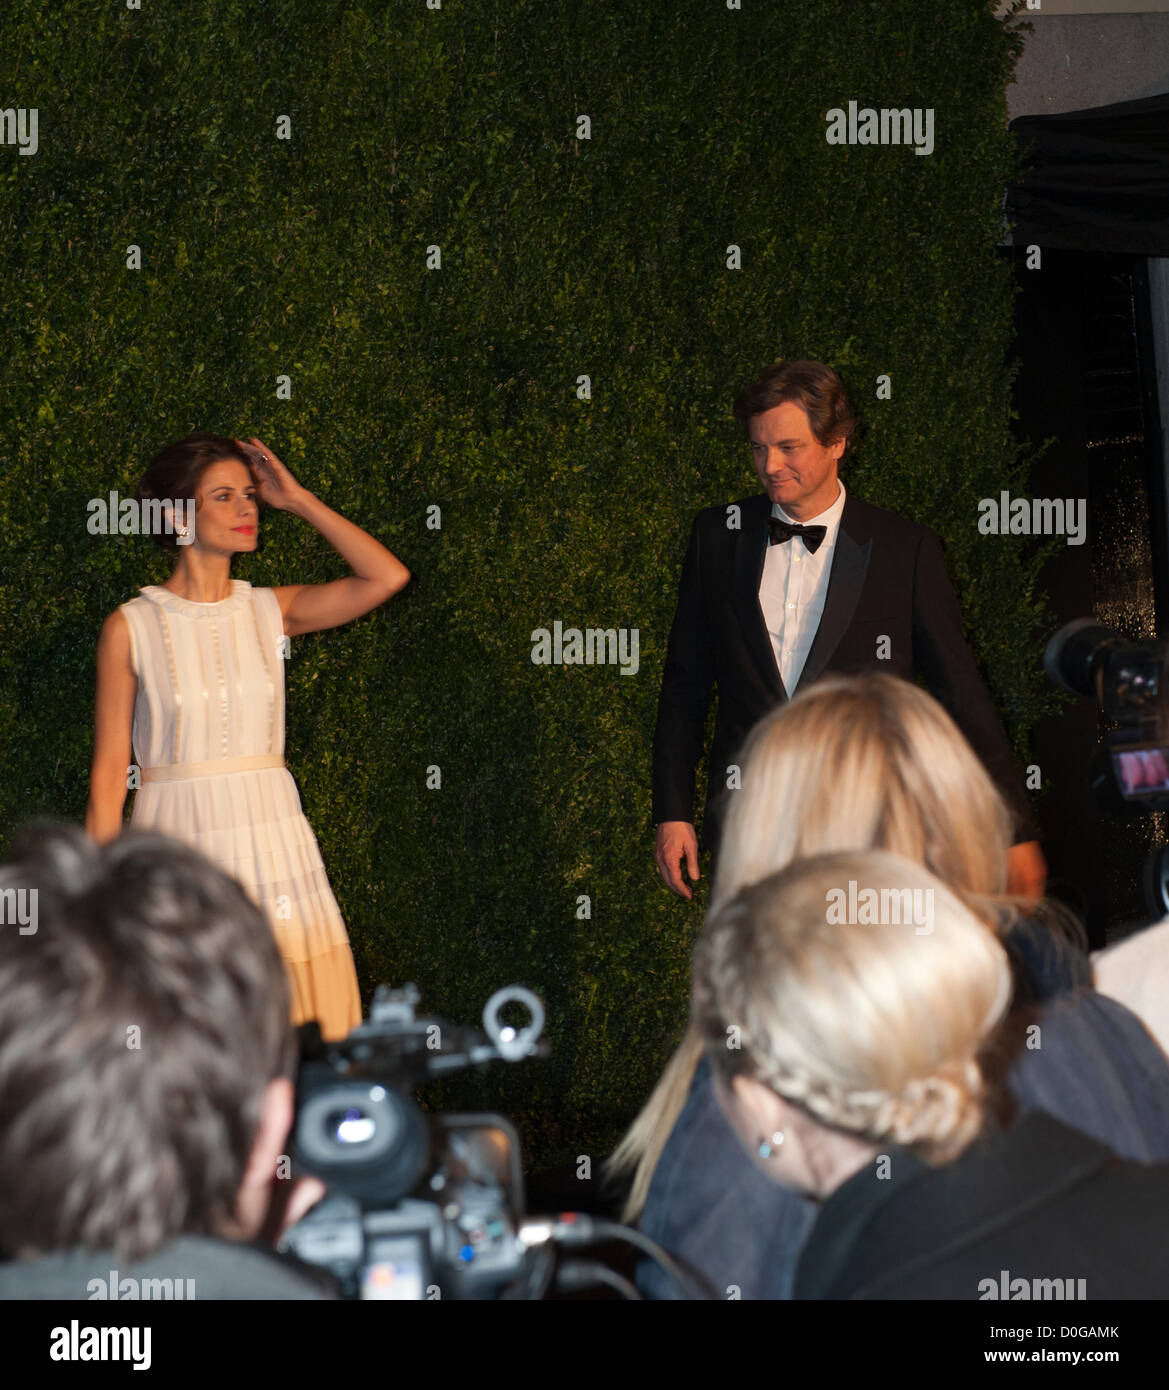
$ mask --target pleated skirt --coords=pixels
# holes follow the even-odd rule
[[[286,768],[276,767],[146,783],[136,791],[130,825],[166,834],[195,848],[241,884],[267,918],[286,966],[291,991],[293,1025],[316,1018],[326,1039],[344,1038],[361,1020],[360,994],[348,935],[312,829],[304,815],[294,779]]]

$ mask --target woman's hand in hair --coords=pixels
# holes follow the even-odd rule
[[[256,437],[252,437],[247,441],[237,440],[254,475],[261,501],[279,510],[288,510],[308,492],[296,480],[278,457]]]

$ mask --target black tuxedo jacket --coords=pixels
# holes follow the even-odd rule
[[[750,728],[767,712],[794,693],[784,689],[758,596],[769,536],[770,498],[760,494],[738,501],[739,529],[729,528],[727,506],[704,508],[693,523],[666,655],[653,748],[653,821],[694,821],[695,780],[711,698],[717,685],[718,702],[703,830],[703,846],[717,851],[726,774]],[[825,674],[879,670],[911,680],[917,673],[958,724],[1016,816],[1015,842],[1037,838],[1035,823],[1017,764],[964,635],[961,614],[936,534],[921,525],[861,500],[849,489],[840,522],[821,621],[798,682],[800,690]],[[891,639],[889,659],[877,657],[880,636]]]

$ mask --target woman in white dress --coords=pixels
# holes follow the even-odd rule
[[[284,765],[284,660],[287,638],[344,624],[384,603],[407,584],[411,573],[390,551],[301,486],[266,445],[199,433],[166,447],[151,460],[136,497],[165,504],[166,529],[151,531],[155,540],[178,557],[167,583],[143,588],[105,620],[98,643],[94,752],[85,830],[100,843],[120,833],[127,789],[136,788],[130,825],[163,832],[194,846],[239,881],[266,915],[282,952],[292,989],[294,1025],[316,1018],[325,1038],[342,1038],[361,1021],[360,997],[348,936],[293,778]],[[302,517],[319,531],[352,567],[352,575],[329,583],[258,588],[230,576],[231,556],[256,549],[259,501]]]

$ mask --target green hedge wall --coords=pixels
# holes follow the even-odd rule
[[[847,481],[869,500],[918,518],[940,531],[987,678],[1020,750],[1036,717],[1052,708],[1028,640],[1044,609],[1033,592],[1040,552],[977,533],[977,499],[1025,489],[1025,466],[1010,429],[1012,274],[999,254],[1002,191],[1015,166],[1003,95],[1021,42],[983,0],[675,4],[425,0],[222,0],[213,6],[8,1],[0,66],[0,106],[39,108],[38,153],[0,146],[0,521],[3,525],[0,834],[44,812],[80,821],[88,792],[95,638],[106,613],[169,570],[147,539],[90,537],[86,500],[133,488],[150,453],[195,428],[260,437],[325,501],[381,538],[417,576],[401,597],[347,628],[295,640],[288,668],[288,754],[354,943],[366,1001],[377,979],[418,982],[426,1010],[471,1023],[496,986],[522,980],[546,998],[553,1057],[444,1084],[443,1102],[497,1107],[520,1122],[531,1168],[604,1154],[641,1101],[684,1025],[689,954],[706,892],[684,906],[656,880],[649,823],[650,746],[663,654],[689,522],[697,508],[756,490],[750,459],[728,409],[734,392],[773,359],[807,355],[835,363],[857,396],[867,425]],[[326,580],[345,572],[339,557],[302,521],[268,512],[260,549],[233,572],[257,585]],[[827,144],[825,113],[848,103],[935,108],[935,152]],[[639,629],[641,669],[533,665],[531,633],[554,623]],[[291,399],[276,399],[276,374],[291,374]],[[128,245],[142,247],[142,270],[125,269]],[[880,373],[892,376],[892,399],[875,398]],[[442,790],[425,789],[430,764],[442,767]]]

